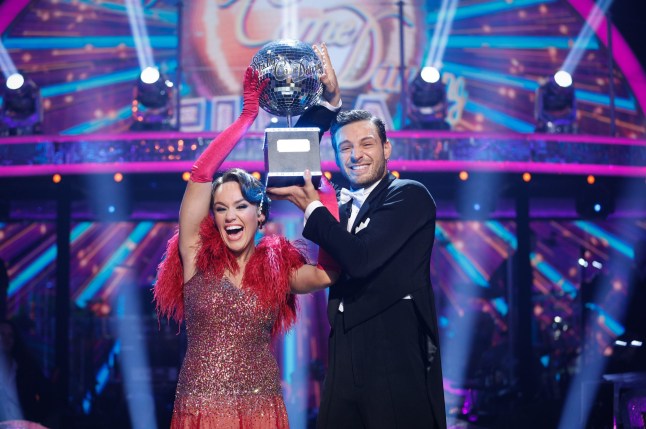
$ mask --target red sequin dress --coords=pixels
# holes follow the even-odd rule
[[[166,258],[160,267],[154,293],[160,313],[186,321],[188,346],[178,381],[171,429],[263,429],[288,428],[288,421],[281,391],[279,368],[270,348],[272,335],[286,330],[295,321],[295,299],[289,292],[288,275],[304,263],[305,259],[295,247],[282,237],[263,238],[248,263],[244,273],[241,288],[236,287],[223,274],[223,268],[236,261],[227,256],[228,251],[211,224],[202,223],[202,247],[198,253],[197,263],[198,273],[185,284],[178,289],[176,266],[179,262],[176,236],[169,243]],[[177,298],[178,292],[183,299],[180,304]]]

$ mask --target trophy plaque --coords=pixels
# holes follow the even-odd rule
[[[269,79],[269,83],[261,95],[259,101],[260,107],[271,114],[287,118],[288,128],[269,128],[265,130],[264,155],[267,187],[278,187],[303,184],[303,172],[308,168],[312,174],[312,181],[317,188],[321,179],[319,128],[292,128],[292,118],[301,114],[311,107],[317,104],[323,91],[323,87],[319,78],[323,71],[323,67],[317,55],[310,46],[300,41],[288,39],[283,39],[268,43],[256,53],[251,62],[251,67],[258,71],[260,80]]]

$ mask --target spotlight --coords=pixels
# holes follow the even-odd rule
[[[408,117],[410,120],[409,128],[439,130],[449,130],[451,125],[446,121],[447,111],[447,99],[445,86],[441,79],[440,71],[434,67],[424,67],[413,81],[410,87],[410,99]]]
[[[161,76],[158,69],[153,67],[147,67],[141,71],[140,77],[141,81],[146,84],[153,84],[159,80]]]
[[[25,81],[23,76],[19,73],[14,73],[8,77],[6,83],[6,87],[11,90],[16,90],[20,89],[23,85]]]
[[[496,204],[497,196],[490,192],[486,192],[482,189],[478,187],[472,188],[474,187],[462,187],[457,198],[457,209],[461,217],[467,219],[476,219],[478,220],[487,219],[496,208]]]
[[[0,135],[20,135],[39,134],[42,130],[42,121],[43,117],[40,90],[34,81],[20,73],[14,73],[8,77],[2,89],[0,107]]]
[[[582,192],[578,193],[576,200],[576,211],[582,218],[597,219],[604,219],[606,218],[615,211],[615,202],[613,197],[605,188],[597,186],[587,186]]]
[[[554,82],[561,87],[566,88],[571,86],[573,82],[572,77],[568,72],[561,70],[557,71],[554,76]]]
[[[128,195],[120,196],[115,192],[114,196],[109,197],[102,201],[94,202],[92,209],[95,217],[97,221],[128,221],[133,211],[133,202]]]
[[[434,67],[426,66],[428,67],[424,67],[420,73],[420,76],[425,82],[430,83],[435,83],[439,81],[440,79],[440,73],[438,69]]]
[[[559,133],[574,133],[577,131],[576,116],[576,107],[575,92],[571,75],[567,72],[560,70],[545,83],[538,88],[536,94],[535,108],[536,128],[536,132]]]
[[[150,67],[146,67],[141,73],[135,85],[132,106],[132,111],[133,123],[130,128],[133,130],[166,130],[172,128],[174,108],[174,98],[173,83],[169,80],[156,68]]]

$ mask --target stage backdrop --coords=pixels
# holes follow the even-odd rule
[[[404,3],[402,21],[396,2],[288,0],[194,0],[184,2],[183,23],[179,27],[176,1],[143,1],[143,12],[154,61],[171,80],[177,79],[178,64],[182,64],[182,123],[187,131],[223,129],[239,112],[242,74],[255,52],[268,41],[283,37],[296,37],[310,44],[326,41],[342,87],[344,106],[370,108],[384,117],[391,128],[400,126],[401,59],[405,66],[408,82],[433,55],[442,57],[443,80],[448,87],[449,121],[455,130],[534,132],[534,94],[539,85],[561,67],[573,45],[584,47],[574,74],[579,113],[579,133],[607,134],[609,130],[609,74],[605,19],[595,19],[596,31],[583,31],[593,2],[589,0],[546,0],[459,2],[453,13],[440,14],[441,0],[412,0]],[[45,132],[74,134],[128,129],[133,83],[140,71],[135,47],[141,40],[134,41],[125,5],[120,2],[43,0],[35,2],[13,2],[27,5],[10,25],[0,23],[2,40],[16,66],[32,76],[41,87],[45,105]],[[644,136],[643,110],[646,97],[644,73],[618,31],[613,30],[617,127],[619,136]],[[271,118],[264,114],[256,125],[262,130]],[[580,33],[589,34],[589,39],[579,46],[576,42]],[[404,24],[404,48],[401,52],[399,27]],[[182,39],[181,59],[177,46]],[[439,26],[452,17],[452,24]]]

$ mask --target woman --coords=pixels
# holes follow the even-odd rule
[[[259,97],[267,82],[259,83],[258,74],[250,68],[245,73],[243,111],[239,118],[213,141],[195,163],[180,209],[178,234],[169,241],[166,258],[160,266],[154,292],[159,312],[178,321],[185,320],[188,339],[187,353],[179,376],[171,428],[288,428],[288,421],[282,397],[277,363],[270,351],[271,336],[286,331],[296,320],[294,293],[305,293],[328,287],[336,277],[333,270],[306,264],[304,255],[283,237],[264,237],[256,247],[254,237],[267,219],[269,204],[263,185],[243,170],[235,169],[226,172],[211,185],[212,176],[257,116]],[[334,207],[336,200],[333,193],[328,199]]]

